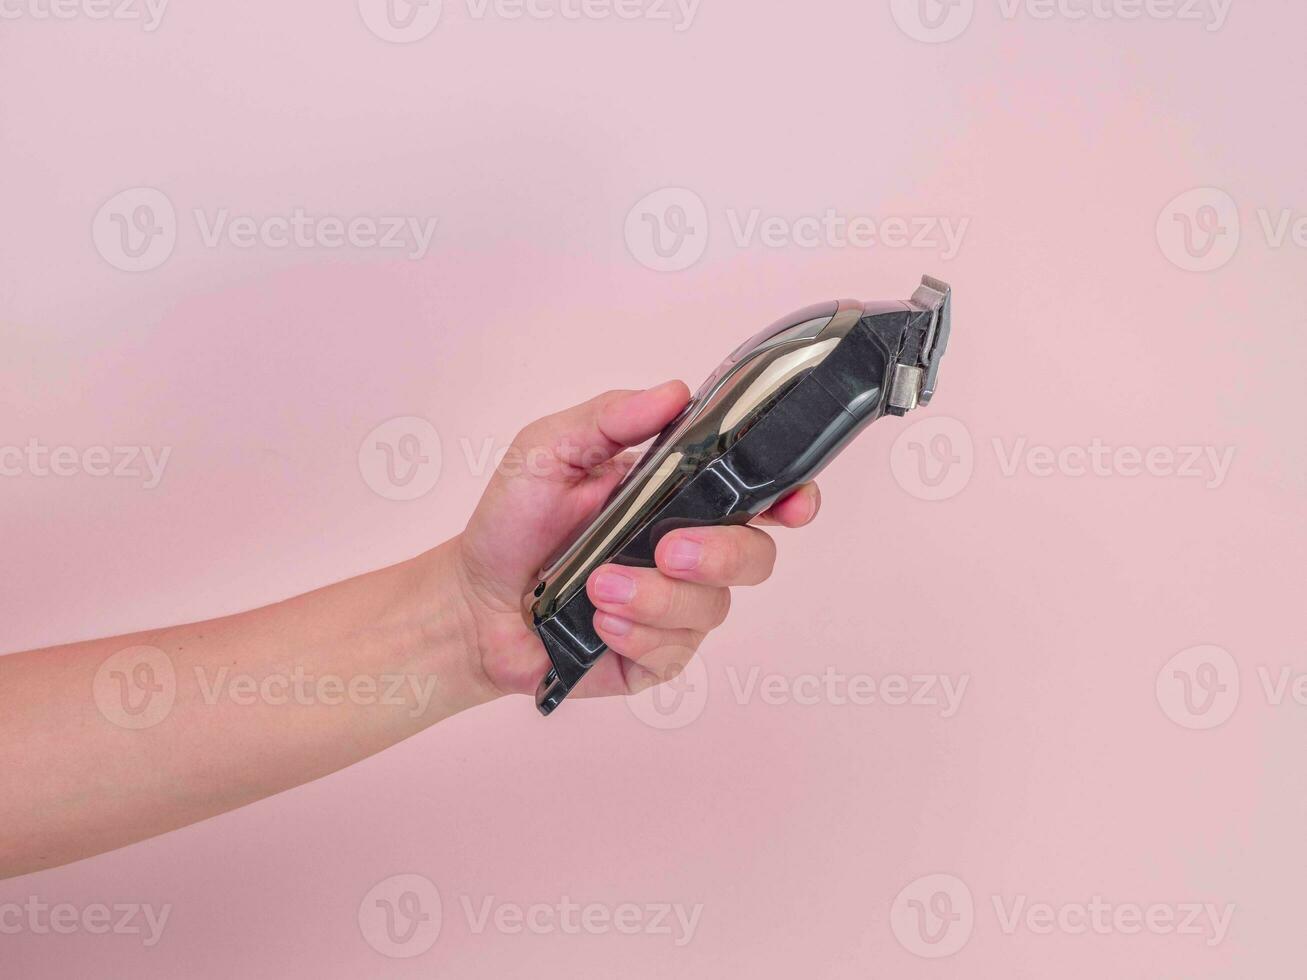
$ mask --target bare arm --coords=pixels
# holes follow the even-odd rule
[[[109,850],[223,812],[338,770],[453,714],[497,695],[473,661],[456,590],[449,589],[449,545],[418,558],[267,607],[217,620],[0,657],[0,774],[0,877],[29,872]]]
[[[409,561],[264,608],[210,621],[0,657],[0,878],[31,872],[110,850],[229,810],[338,770],[454,714],[504,694],[530,694],[549,664],[542,645],[523,621],[520,604],[544,562],[596,513],[625,470],[612,459],[660,430],[688,400],[687,388],[678,382],[641,392],[612,392],[524,428],[461,535]],[[656,568],[601,567],[587,582],[598,631],[610,649],[578,687],[577,696],[628,694],[677,675],[729,609],[729,586],[758,584],[770,575],[776,545],[756,527],[734,526],[675,530],[659,543]],[[814,517],[818,503],[816,488],[800,487],[765,515],[765,522],[799,526]]]

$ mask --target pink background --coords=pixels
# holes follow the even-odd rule
[[[172,904],[162,941],[146,950],[137,936],[0,934],[0,975],[150,977],[1285,977],[1301,975],[1307,706],[1267,698],[1257,671],[1307,671],[1301,632],[1305,259],[1301,245],[1268,242],[1257,211],[1304,213],[1303,4],[1237,0],[1220,30],[1178,20],[1004,17],[998,0],[982,0],[964,34],[944,44],[920,43],[898,29],[889,2],[704,0],[687,31],[662,21],[478,19],[453,1],[429,38],[399,46],[374,38],[351,1],[175,3],[152,34],[129,22],[0,21],[0,444],[173,446],[161,486],[88,476],[0,478],[0,649],[10,651],[241,610],[407,557],[459,531],[488,476],[467,466],[459,443],[504,445],[521,423],[607,388],[699,379],[740,340],[787,310],[830,297],[902,298],[927,271],[956,288],[955,336],[929,416],[955,419],[973,442],[974,475],[950,500],[923,501],[892,450],[906,423],[878,423],[825,474],[823,517],[810,532],[786,534],[775,579],[737,597],[734,616],[705,649],[707,703],[687,725],[659,731],[619,701],[570,705],[547,724],[520,698],[468,713],[340,774],[163,838],[0,886],[4,902]],[[431,252],[418,262],[378,250],[204,247],[191,210],[284,216],[298,206],[315,215],[437,216]],[[703,903],[700,925],[684,948],[665,935],[475,934],[461,908],[496,902]],[[936,216],[969,221],[962,249],[737,246],[725,214]],[[1227,937],[1003,931],[994,896],[1006,901],[1235,904]],[[739,703],[731,683],[757,666],[769,674],[943,674],[969,683],[955,716],[928,706]],[[1096,438],[1111,447],[1233,447],[1235,461],[1219,487],[1181,476],[1004,473],[1014,445],[1087,446]],[[382,421],[407,414],[431,419],[445,447],[440,482],[416,502],[383,500],[359,476],[358,445]],[[137,185],[164,191],[180,216],[175,254],[152,272],[119,272],[96,251],[91,220],[107,199]],[[356,909],[374,883],[401,872],[426,875],[443,897],[443,928],[432,949],[408,960],[383,957],[361,936]],[[711,234],[703,259],[681,272],[653,272],[634,258],[622,231],[634,203],[662,187],[689,188],[707,204]],[[891,929],[891,903],[910,881],[937,871],[965,881],[976,902],[973,934],[950,958],[918,958]],[[1206,273],[1181,270],[1154,229],[1167,203],[1193,187],[1219,187],[1237,202],[1242,238],[1230,261]],[[1172,721],[1156,682],[1171,657],[1203,643],[1229,651],[1242,687],[1225,723],[1195,732]]]

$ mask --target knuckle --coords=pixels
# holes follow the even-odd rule
[[[688,584],[668,580],[668,602],[665,614],[667,625],[674,627],[680,627],[686,625],[694,619],[697,605],[697,590]]]
[[[520,429],[511,441],[511,446],[521,451],[526,451],[539,444],[541,438],[542,420],[537,420]]]
[[[731,591],[727,588],[714,590],[712,615],[710,619],[711,628],[715,629],[724,623],[730,612],[732,601]]]
[[[662,623],[675,616],[678,612],[680,600],[674,583],[658,574],[648,576],[645,582],[639,588],[641,612],[653,622]]]
[[[736,533],[723,536],[723,553],[720,577],[725,581],[741,584],[746,584],[767,578],[771,573],[776,554],[775,543],[767,534],[754,528],[742,527],[728,529]]]
[[[649,656],[652,651],[656,649],[657,641],[655,636],[644,630],[637,629],[610,645],[615,652],[631,661],[638,662]]]
[[[718,579],[732,579],[738,574],[744,563],[744,556],[736,528],[725,528],[722,533],[715,536],[709,549],[711,563]]]

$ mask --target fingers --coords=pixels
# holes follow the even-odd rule
[[[820,508],[820,493],[816,483],[808,483],[800,486],[781,499],[754,522],[759,525],[779,525],[794,528],[806,525],[814,519]]]
[[[776,545],[767,533],[751,526],[734,525],[690,528],[670,532],[662,538],[655,551],[655,561],[660,571],[672,578],[715,586],[744,586],[760,584],[770,576],[776,559]]]
[[[768,534],[754,526],[730,525],[679,529],[663,536],[655,552],[656,569],[606,565],[595,571],[587,582],[587,594],[596,608],[593,626],[610,651],[595,668],[592,685],[585,693],[608,693],[619,689],[632,694],[675,678],[692,659],[705,634],[721,624],[730,610],[730,586],[759,584],[770,576],[776,559],[776,545]],[[820,495],[813,483],[796,488],[761,517],[759,522],[799,528],[812,520],[820,506]]]
[[[670,579],[657,570],[613,565],[605,565],[592,574],[587,583],[587,594],[597,611],[596,624],[606,615],[618,621],[608,625],[609,632],[622,636],[623,624],[636,624],[661,630],[688,629],[705,633],[721,625],[730,609],[730,594],[726,588]]]
[[[526,427],[513,442],[517,452],[526,455],[529,471],[537,475],[575,477],[599,465],[629,446],[637,445],[656,434],[680,412],[689,399],[689,390],[683,382],[671,381],[643,391],[609,391],[585,403],[539,420]]]
[[[680,629],[666,630],[620,620],[605,613],[597,613],[595,621],[597,633],[617,656],[615,666],[620,669],[627,692],[636,693],[656,684],[668,681],[680,674],[692,658],[703,638],[703,634],[692,630]]]

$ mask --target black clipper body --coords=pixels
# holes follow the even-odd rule
[[[813,478],[867,424],[884,415],[902,415],[931,399],[950,328],[950,286],[925,276],[909,301],[833,301],[799,310],[746,341],[712,373],[679,416],[665,428],[617,488],[594,521],[542,576],[538,587],[525,600],[526,621],[539,635],[553,664],[537,690],[537,708],[548,716],[562,701],[607,648],[592,626],[595,610],[584,589],[590,573],[607,562],[652,568],[656,544],[669,530],[688,526],[745,523],[794,487]]]

